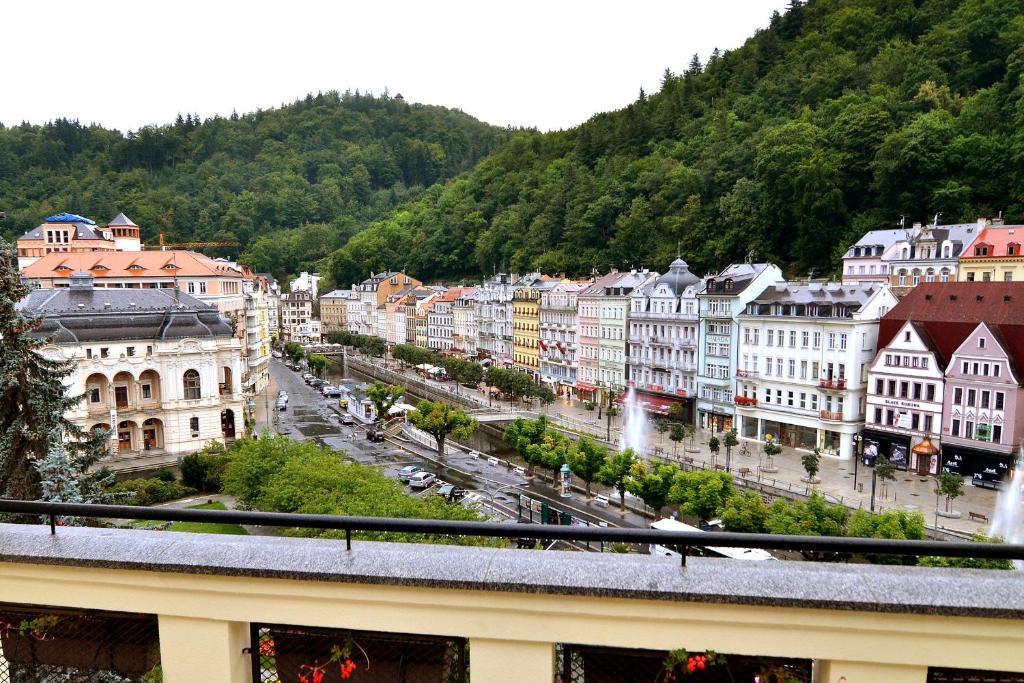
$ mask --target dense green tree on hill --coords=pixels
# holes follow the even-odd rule
[[[680,76],[666,70],[661,89],[616,112],[599,114],[575,129],[544,134],[520,133],[462,177],[435,188],[357,235],[329,259],[326,268],[342,283],[385,263],[402,262],[421,279],[474,275],[500,268],[584,274],[597,267],[663,266],[673,258],[678,242],[696,272],[716,269],[753,251],[757,258],[775,260],[797,272],[833,272],[843,250],[866,230],[893,227],[905,213],[912,220],[927,220],[940,211],[947,223],[1002,211],[1009,220],[1024,220],[1024,180],[1012,170],[1024,161],[1024,83],[1024,4],[1020,0],[812,1],[794,4],[738,49],[717,54],[704,65],[697,56]]]
[[[270,271],[280,276],[311,265],[339,247],[362,226],[421,194],[423,189],[465,171],[508,138],[507,132],[480,122],[457,110],[414,104],[389,98],[331,92],[312,95],[286,106],[228,118],[216,116],[204,120],[192,113],[170,125],[146,127],[126,134],[62,118],[43,125],[0,126],[0,205],[9,215],[4,227],[12,237],[40,223],[48,215],[68,210],[103,221],[122,210],[143,228],[143,238],[152,242],[160,231],[171,241],[210,239],[241,241],[245,258],[259,271]],[[237,256],[237,248],[219,252]]]

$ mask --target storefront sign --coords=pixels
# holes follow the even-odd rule
[[[885,405],[898,407],[920,409],[922,405],[916,402],[892,399],[883,399],[883,402]]]

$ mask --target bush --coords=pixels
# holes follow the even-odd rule
[[[176,478],[172,471],[166,468],[160,468],[152,477],[164,482],[175,482]]]
[[[121,493],[128,494],[132,497],[127,503],[133,505],[147,506],[178,499],[194,491],[175,481],[165,481],[156,477],[150,478],[138,478],[126,480],[118,483],[109,489],[109,493]]]
[[[228,463],[228,459],[223,455],[212,454],[204,451],[187,455],[183,459],[181,464],[182,482],[185,486],[201,491],[220,491],[223,473]]]

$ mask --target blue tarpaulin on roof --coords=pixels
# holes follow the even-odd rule
[[[46,222],[53,223],[83,223],[91,225],[96,225],[95,221],[76,214],[75,214],[65,212],[63,213],[47,217]]]

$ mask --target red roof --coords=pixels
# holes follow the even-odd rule
[[[1024,226],[1004,226],[1000,227],[990,227],[982,231],[970,247],[960,258],[967,260],[990,258],[1015,257],[1022,257],[1021,250],[1024,243]],[[1010,254],[1008,250],[1009,245],[1014,245],[1014,253]]]
[[[878,348],[887,346],[907,321],[913,321],[916,329],[926,343],[934,349],[944,369],[955,351],[982,321],[986,323],[1006,342],[1002,345],[1019,367],[1024,367],[1024,282],[970,282],[922,283],[912,289],[880,322]]]

